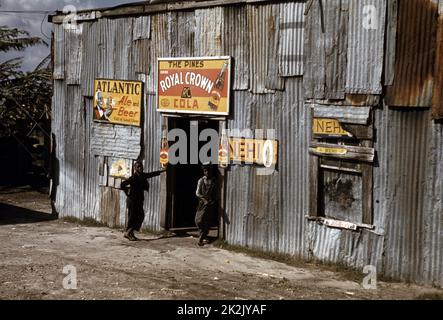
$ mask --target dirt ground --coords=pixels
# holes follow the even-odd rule
[[[362,287],[363,273],[358,281],[345,272],[333,272],[321,266],[306,263],[302,268],[268,259],[255,257],[241,252],[226,250],[214,244],[198,247],[196,238],[191,233],[184,236],[169,235],[139,234],[141,241],[130,242],[123,238],[120,230],[82,225],[57,219],[52,214],[47,194],[26,188],[0,188],[0,299],[180,299],[219,300],[232,299],[267,300],[306,299],[416,299],[422,297],[442,297],[442,290],[403,283],[377,282],[377,289],[368,290]],[[77,276],[77,289],[65,289],[63,285],[66,275],[62,269],[68,265],[75,267]]]

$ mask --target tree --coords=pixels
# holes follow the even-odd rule
[[[38,65],[36,69],[30,72],[23,72],[21,69],[22,57],[16,57],[0,63],[0,136],[6,136],[16,134],[19,122],[21,130],[30,130],[36,123],[44,118],[49,122],[52,91],[52,85],[51,72],[47,57]],[[9,28],[4,26],[0,26],[0,52],[17,51],[22,51],[28,47],[40,44],[48,46],[43,40],[37,37],[31,37],[28,32],[14,28]]]

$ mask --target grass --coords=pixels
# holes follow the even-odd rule
[[[86,218],[82,220],[74,217],[64,217],[60,219],[61,221],[75,224],[88,227],[110,227],[105,224],[97,221],[91,218]]]
[[[417,299],[415,300],[443,300],[443,293],[439,292],[428,292],[430,293],[425,293],[421,294],[415,298]]]
[[[97,221],[92,218],[86,218],[82,220],[78,218],[72,217],[64,217],[60,219],[60,220],[64,222],[76,224],[81,226],[90,227],[105,227],[118,230],[122,230],[125,229],[121,226],[117,226],[111,227],[107,225],[104,223]],[[164,230],[158,231],[146,229],[142,229],[140,232],[143,234],[146,234],[158,236],[169,236],[173,234],[173,233]]]
[[[220,248],[236,252],[245,254],[252,257],[265,259],[283,263],[293,267],[306,268],[310,268],[315,267],[321,270],[337,273],[344,279],[350,281],[361,282],[366,275],[361,270],[347,266],[346,265],[312,259],[306,259],[295,256],[294,255],[270,252],[259,250],[241,246],[228,244],[223,240],[216,240],[213,245]]]

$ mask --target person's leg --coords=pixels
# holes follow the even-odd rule
[[[125,232],[124,233],[124,237],[130,240],[131,238],[132,229],[131,228],[127,228]]]
[[[131,230],[130,236],[132,240],[137,240],[139,239],[135,236],[134,231],[136,230],[132,229]]]

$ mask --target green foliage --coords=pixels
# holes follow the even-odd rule
[[[48,64],[48,57],[43,60],[33,72],[25,72],[21,71],[22,58],[16,57],[0,63],[0,136],[7,136],[13,134],[17,131],[17,124],[20,122],[22,126],[21,130],[28,130],[35,124],[34,120],[41,121],[48,121],[50,118],[50,112],[52,92],[52,86],[51,69]],[[30,37],[26,31],[0,26],[0,52],[14,51],[21,51],[30,46],[41,44],[47,45],[44,41],[36,37]]]

